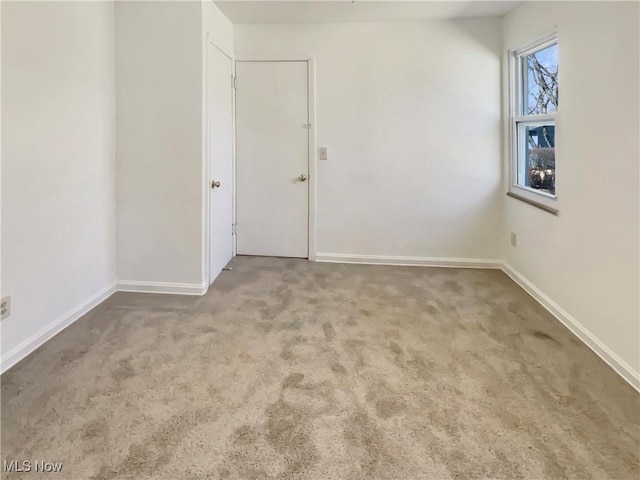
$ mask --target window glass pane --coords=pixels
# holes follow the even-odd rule
[[[551,113],[556,111],[558,107],[558,45],[554,44],[550,46],[523,57],[524,81],[524,92],[525,98],[523,103],[525,115]]]
[[[517,185],[530,188],[549,194],[555,195],[555,127],[553,123],[537,124],[518,123],[518,130],[519,147],[517,171]]]

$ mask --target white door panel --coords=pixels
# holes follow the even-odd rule
[[[295,257],[308,258],[308,209],[309,187],[308,144],[309,140],[308,91],[308,66],[306,61],[292,62],[236,62],[237,88],[236,92],[237,182],[237,254]],[[300,180],[301,175],[308,179]]]
[[[213,282],[233,256],[233,236],[232,232],[233,214],[233,129],[232,60],[212,45],[208,43],[207,48],[208,54],[207,79],[209,162],[209,237],[210,241],[209,252],[209,283]],[[211,182],[219,182],[219,186],[211,189]]]

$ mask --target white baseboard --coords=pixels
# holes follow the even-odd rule
[[[116,286],[111,286],[95,294],[80,305],[64,314],[55,320],[50,324],[22,342],[1,357],[0,364],[0,372],[3,373],[11,367],[34,351],[46,342],[66,328],[82,316],[101,303],[116,292]]]
[[[203,295],[208,291],[208,286],[206,283],[202,284],[188,284],[161,282],[123,281],[119,280],[116,286],[117,291],[124,292],[149,293],[174,294],[189,295]]]
[[[424,257],[390,256],[347,254],[325,253],[316,253],[315,261],[321,262],[342,263],[383,265],[408,266],[446,267],[453,268],[469,268],[498,269],[502,269],[502,261],[498,260],[482,259],[454,258]]]
[[[517,284],[539,303],[605,362],[627,382],[635,389],[640,392],[640,373],[634,371],[630,366],[607,347],[594,335],[585,328],[574,318],[535,286],[522,275],[505,262],[502,264],[502,270]]]

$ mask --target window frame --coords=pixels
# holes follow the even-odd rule
[[[510,141],[509,180],[508,195],[534,205],[557,215],[558,198],[557,191],[553,194],[518,184],[518,158],[526,147],[526,139],[522,138],[522,134],[527,126],[544,125],[553,124],[557,138],[557,117],[560,107],[558,106],[554,112],[542,114],[525,114],[526,98],[528,98],[528,77],[525,64],[527,56],[556,44],[559,44],[557,32],[554,31],[517,49],[509,51],[509,78],[510,82],[509,99],[509,137]],[[558,166],[556,163],[554,177],[558,178]],[[522,125],[521,131],[517,128]]]

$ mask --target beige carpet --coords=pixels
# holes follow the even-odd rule
[[[63,462],[62,474],[22,474],[22,478],[112,479],[297,478],[303,479],[590,478],[638,479],[640,396],[500,271],[322,264],[290,259],[238,257],[204,297],[116,294],[2,376],[2,459]]]

